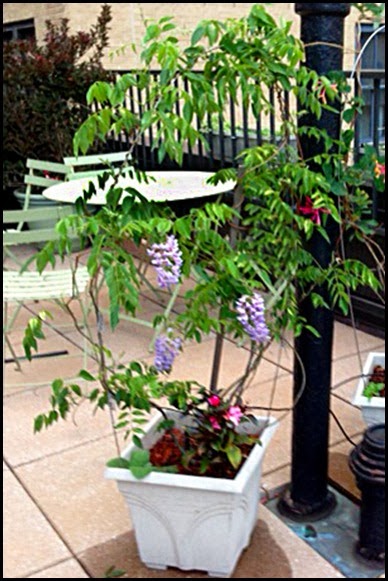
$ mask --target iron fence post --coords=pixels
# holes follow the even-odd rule
[[[334,325],[334,314],[328,309],[314,307],[310,299],[299,300],[300,312],[310,325],[319,331],[320,339],[305,330],[296,342],[296,349],[303,365],[306,379],[306,386],[303,394],[294,411],[293,420],[292,480],[290,488],[279,503],[279,510],[291,519],[312,521],[323,518],[332,512],[336,505],[336,498],[328,489],[328,462],[331,378]],[[306,66],[322,74],[343,70],[344,23],[351,10],[351,3],[296,3],[296,12],[302,17],[301,38],[306,47]],[[325,269],[331,262],[335,240],[338,233],[334,221],[329,219],[326,227],[330,242],[326,242],[320,234],[316,234],[306,246],[320,265]],[[312,114],[302,116],[300,123],[304,126],[313,126],[326,131],[333,138],[338,140],[340,133],[340,115],[325,110],[320,120]],[[322,142],[303,136],[301,142],[302,148],[308,159],[323,152]],[[294,384],[295,398],[299,394],[302,386],[301,364],[295,361]],[[324,286],[317,290],[325,300],[328,295],[328,289]],[[311,169],[319,171],[319,167],[314,164],[310,164]]]

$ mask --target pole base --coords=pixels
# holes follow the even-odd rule
[[[372,548],[362,547],[360,543],[357,546],[357,553],[365,560],[370,561],[374,561],[381,564],[385,562],[385,549]]]
[[[308,504],[296,502],[292,500],[290,491],[288,489],[278,504],[278,509],[281,515],[295,522],[317,522],[331,515],[335,510],[337,506],[337,501],[335,496],[332,492],[328,492],[326,498],[321,502],[313,504]]]

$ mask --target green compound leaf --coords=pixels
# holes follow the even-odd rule
[[[149,464],[150,459],[150,455],[149,451],[140,449],[136,450],[134,450],[131,455],[130,460],[131,469],[134,467],[143,467]]]
[[[231,445],[233,446],[228,446],[227,450],[226,448],[226,453],[229,461],[233,467],[233,468],[238,469],[242,461],[242,453],[240,449],[236,446]]]
[[[130,470],[130,462],[127,460],[123,458],[116,458],[107,462],[107,467],[111,468],[115,468],[124,469]]]
[[[150,474],[151,474],[153,470],[153,467],[150,463],[144,466],[133,466],[132,464],[130,468],[133,475],[136,479],[141,480],[145,478]]]

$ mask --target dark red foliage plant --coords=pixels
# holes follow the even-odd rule
[[[72,142],[76,130],[91,112],[86,103],[86,94],[91,84],[98,80],[109,80],[111,74],[104,70],[102,63],[104,52],[109,44],[109,25],[112,19],[110,6],[104,3],[96,23],[89,31],[70,33],[68,19],[62,19],[58,24],[46,20],[46,32],[41,44],[34,40],[16,40],[3,43],[3,190],[22,184],[25,171],[25,162],[27,158],[42,159],[61,162],[66,155],[72,155],[73,149]]]

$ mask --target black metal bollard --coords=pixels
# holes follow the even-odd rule
[[[336,508],[336,499],[328,487],[328,456],[334,314],[329,309],[315,308],[310,298],[304,300],[299,296],[300,314],[319,332],[320,338],[315,337],[306,329],[296,341],[296,349],[301,359],[295,361],[294,388],[296,399],[300,393],[303,382],[302,362],[306,379],[306,388],[294,411],[293,424],[292,478],[291,486],[279,504],[280,513],[294,520],[310,522],[324,518]],[[320,74],[343,70],[344,25],[351,8],[351,3],[325,3],[295,3],[296,12],[302,17],[301,37],[306,46],[306,65]],[[338,228],[334,221],[329,219],[326,228],[330,243],[317,233],[306,245],[318,264],[327,269],[332,260],[335,243],[338,237]],[[319,120],[313,113],[304,115],[300,122],[302,126],[316,127],[325,131],[334,139],[339,139],[341,116],[333,111],[325,111]],[[324,148],[321,141],[303,135],[301,139],[302,148],[308,159],[321,154]],[[315,290],[328,303],[328,290],[325,285]],[[320,171],[316,164],[309,164],[312,169]]]
[[[383,562],[385,558],[385,425],[377,425],[368,430],[362,443],[353,450],[350,459],[350,468],[356,476],[358,486],[362,493],[361,516],[358,549],[359,554],[365,559]]]

